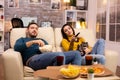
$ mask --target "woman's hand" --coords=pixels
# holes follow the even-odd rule
[[[73,36],[71,40],[71,42],[77,41],[77,37]]]
[[[90,53],[91,51],[88,47],[84,47],[84,50],[86,54]]]

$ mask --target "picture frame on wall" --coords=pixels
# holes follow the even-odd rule
[[[88,0],[76,0],[76,9],[81,10],[88,10]]]
[[[75,12],[70,12],[72,11],[68,12],[67,13],[67,21],[70,22],[75,21]]]
[[[61,8],[61,0],[51,0],[51,9],[54,10],[60,10]]]
[[[19,8],[19,0],[8,0],[8,8]]]
[[[52,21],[42,21],[40,25],[40,27],[51,27],[52,25]]]
[[[31,4],[41,4],[42,2],[42,0],[29,0],[27,1]]]
[[[29,23],[33,22],[37,23],[38,20],[36,16],[32,17],[22,17],[21,20],[23,21],[24,27],[27,27]]]

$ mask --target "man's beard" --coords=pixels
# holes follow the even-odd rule
[[[36,36],[31,35],[30,37],[32,38],[36,38]]]
[[[38,35],[33,35],[29,33],[28,34],[27,36],[32,38],[36,38],[37,36]]]

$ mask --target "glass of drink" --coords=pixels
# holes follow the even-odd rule
[[[64,57],[62,56],[57,56],[57,66],[59,66],[63,65],[63,63]]]
[[[90,55],[86,55],[85,57],[86,65],[92,65],[93,56]]]

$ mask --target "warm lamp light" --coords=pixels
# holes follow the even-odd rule
[[[77,21],[76,24],[76,28],[85,29],[86,29],[86,22],[84,21],[80,22],[82,21]]]
[[[86,23],[87,22],[83,21],[81,23],[82,28],[85,29],[86,27]]]
[[[80,21],[77,21],[76,24],[76,28],[82,28],[80,24]]]
[[[68,5],[67,4],[71,3],[70,2],[70,0],[64,0],[65,4],[66,2],[66,10],[67,8]]]
[[[103,4],[106,5],[107,4],[107,0],[103,0]]]
[[[100,32],[99,29],[100,31],[100,27],[99,22],[97,22],[96,27],[96,32]]]
[[[70,3],[70,0],[64,0],[65,3]]]
[[[5,32],[10,32],[12,28],[12,26],[11,21],[5,21]]]

